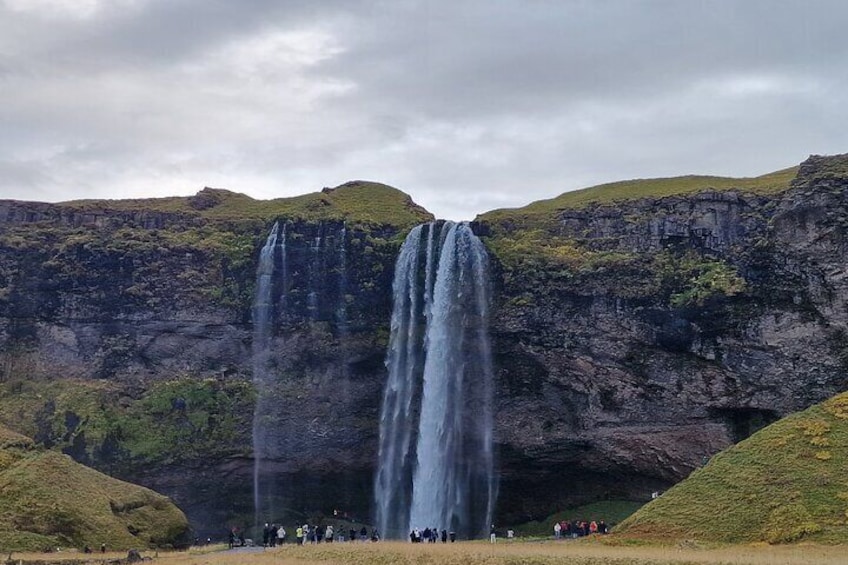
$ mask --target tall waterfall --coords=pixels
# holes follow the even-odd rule
[[[261,250],[257,269],[256,290],[252,313],[253,325],[252,353],[253,359],[253,381],[259,394],[253,420],[254,481],[253,487],[255,516],[257,525],[263,509],[262,502],[263,490],[260,486],[263,457],[267,456],[267,436],[269,432],[266,420],[263,416],[262,392],[270,386],[271,374],[269,369],[270,343],[272,335],[272,323],[274,316],[274,277],[277,249],[285,247],[286,228],[284,224],[281,235],[279,223],[275,222]]]
[[[413,228],[403,245],[396,263],[393,291],[394,302],[387,364],[389,375],[385,390],[381,415],[378,471],[375,480],[376,525],[389,538],[404,538],[411,527],[432,527],[456,531],[460,537],[476,537],[488,531],[498,490],[494,469],[492,422],[493,373],[488,332],[489,303],[488,264],[485,248],[466,223],[433,223]]]

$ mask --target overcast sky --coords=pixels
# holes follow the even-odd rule
[[[223,187],[264,199],[306,193],[354,179],[375,180],[399,187],[441,218],[466,219],[493,208],[518,206],[577,188],[614,180],[698,173],[748,177],[793,165],[813,154],[848,153],[848,1],[740,1],[415,0],[0,0],[0,198],[56,201],[81,198],[121,198],[192,194],[205,186]]]

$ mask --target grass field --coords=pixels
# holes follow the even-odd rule
[[[142,556],[151,557],[158,565],[359,565],[371,564],[388,565],[542,565],[566,563],[576,565],[680,565],[685,564],[828,565],[845,564],[848,560],[844,547],[804,545],[786,546],[737,546],[707,549],[681,546],[619,547],[588,540],[577,542],[524,542],[517,540],[510,543],[500,541],[494,546],[486,542],[469,542],[443,545],[415,544],[396,542],[309,545],[302,547],[291,545],[256,552],[195,550],[187,552],[160,553],[144,552]],[[13,554],[13,561],[33,562],[42,559],[48,562],[74,561],[84,557],[78,553],[41,555],[35,554]],[[93,555],[104,562],[124,556],[119,554]]]

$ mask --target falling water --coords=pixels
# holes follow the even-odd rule
[[[338,306],[336,312],[336,319],[339,332],[339,336],[343,339],[347,337],[348,330],[347,309],[347,262],[346,239],[346,225],[343,223],[339,231],[337,243],[339,282],[339,291]],[[346,362],[344,366],[346,369]]]
[[[321,277],[324,271],[321,267],[322,252],[322,238],[319,234],[314,239],[310,249],[310,257],[308,270],[309,282],[310,287],[307,297],[307,306],[309,314],[311,320],[317,320],[319,316],[319,304],[318,293],[321,283]],[[319,230],[323,227],[324,226],[319,226]]]
[[[393,285],[393,311],[390,326],[390,339],[387,360],[389,375],[384,394],[380,427],[379,463],[375,484],[377,527],[386,537],[399,538],[405,536],[408,525],[408,515],[410,502],[413,453],[411,449],[413,426],[412,409],[416,386],[421,370],[420,362],[423,346],[423,337],[420,332],[422,314],[419,304],[418,266],[422,226],[417,226],[409,234],[402,246],[396,264]]]
[[[410,527],[435,527],[456,531],[461,537],[477,537],[487,530],[497,493],[494,471],[492,424],[492,366],[488,332],[488,262],[484,246],[467,225],[448,222],[443,225],[433,223],[415,228],[405,240],[397,260],[393,287],[394,301],[387,365],[389,371],[381,417],[378,472],[375,481],[377,525],[389,537],[403,537]],[[426,248],[420,252],[426,230]]]
[[[256,290],[252,314],[253,318],[253,339],[252,343],[253,365],[253,382],[260,393],[267,385],[268,375],[269,349],[273,316],[273,298],[275,258],[279,235],[279,223],[275,222],[261,250],[257,269]],[[254,509],[257,523],[259,522],[260,504],[260,476],[262,456],[264,451],[266,430],[261,424],[260,408],[257,402],[257,410],[254,415],[253,430],[254,478]],[[285,226],[283,232],[283,242],[285,239]]]

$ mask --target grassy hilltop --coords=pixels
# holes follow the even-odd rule
[[[795,166],[756,177],[740,178],[694,175],[668,178],[638,179],[613,182],[564,193],[554,198],[537,201],[523,207],[511,209],[498,209],[480,215],[477,219],[483,222],[496,225],[503,223],[529,228],[547,226],[560,211],[581,209],[593,205],[605,205],[644,198],[660,198],[672,196],[683,196],[709,190],[718,191],[736,190],[756,194],[773,194],[788,190],[800,167]]]
[[[125,549],[135,547],[168,546],[185,542],[189,525],[184,515],[169,499],[150,490],[117,480],[74,462],[70,457],[51,451],[37,448],[29,438],[0,426],[0,546],[5,550],[39,550],[47,548],[89,546],[94,549],[105,543],[109,549]]]
[[[413,202],[409,195],[388,185],[366,181],[351,181],[337,187],[298,196],[268,200],[256,200],[247,195],[222,189],[206,188],[191,197],[174,197],[116,200],[78,200],[60,203],[60,206],[79,211],[148,212],[175,213],[212,220],[267,220],[278,216],[291,220],[316,221],[347,221],[358,224],[391,225],[408,228],[433,218],[431,214]]]
[[[782,543],[804,540],[825,543],[848,543],[848,393],[843,393],[820,404],[776,422],[742,442],[717,455],[705,466],[624,521],[616,531],[619,536],[661,541],[683,539],[733,543],[757,542]]]

